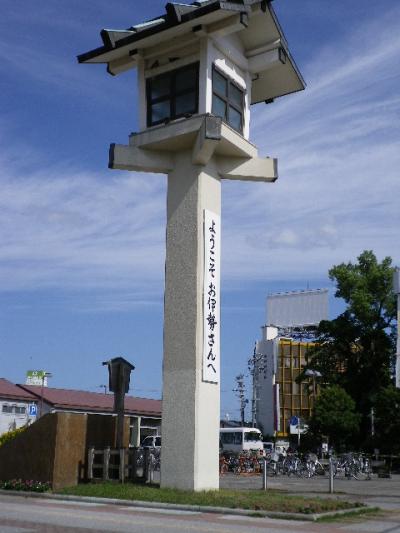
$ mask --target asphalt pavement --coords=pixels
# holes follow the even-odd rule
[[[197,533],[211,532],[276,533],[352,533],[400,533],[400,476],[394,476],[390,479],[373,478],[369,481],[345,480],[335,480],[336,493],[333,497],[356,501],[362,501],[372,506],[379,506],[383,511],[377,516],[366,516],[350,519],[343,518],[333,524],[233,515],[229,510],[221,514],[206,512],[156,508],[132,507],[121,502],[109,503],[57,500],[53,500],[46,497],[33,498],[22,495],[12,495],[4,492],[0,492],[0,533],[77,533],[100,532],[161,533],[170,531]],[[268,478],[268,487],[285,491],[289,494],[297,494],[328,497],[328,479],[323,476],[310,479],[288,477]],[[241,488],[249,490],[261,488],[262,480],[260,476],[240,475],[229,474],[221,478],[220,487]]]
[[[365,518],[329,524],[239,516],[228,514],[217,514],[160,509],[149,509],[137,507],[129,507],[122,504],[71,502],[15,496],[2,493],[0,497],[0,533],[82,533],[95,532],[164,533],[178,532],[203,533],[207,532],[226,533],[337,533],[400,533],[400,514],[391,512],[377,518]]]

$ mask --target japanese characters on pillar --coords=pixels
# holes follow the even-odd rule
[[[220,247],[221,239],[220,216],[215,214],[210,211],[204,209],[204,282],[203,293],[204,329],[203,352],[203,382],[219,383],[220,375],[220,265],[221,249]]]

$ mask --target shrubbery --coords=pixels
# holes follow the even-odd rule
[[[26,427],[27,426],[23,426],[23,427],[13,430],[7,432],[1,435],[0,436],[0,446],[13,439],[18,435],[24,431],[25,431]]]
[[[44,482],[29,480],[14,479],[7,481],[0,481],[0,489],[7,490],[11,490],[35,492],[46,492],[50,490],[51,486],[49,482]]]

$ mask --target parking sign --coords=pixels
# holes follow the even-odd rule
[[[37,405],[35,404],[30,404],[29,407],[29,416],[37,416]]]

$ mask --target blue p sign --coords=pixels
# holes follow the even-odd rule
[[[35,404],[30,404],[29,407],[29,416],[37,416],[37,405]]]

